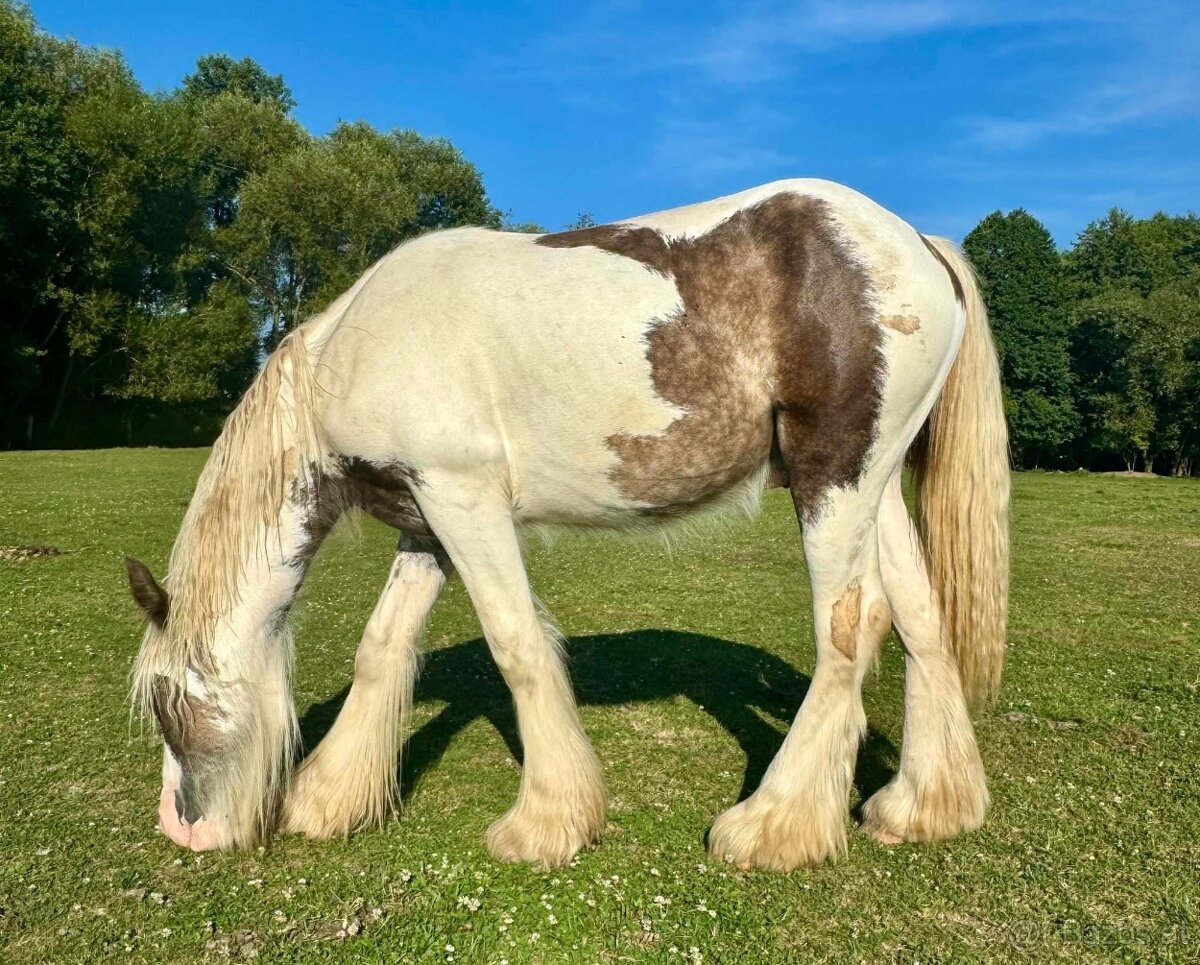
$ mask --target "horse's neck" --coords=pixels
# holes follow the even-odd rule
[[[328,528],[329,514],[316,497],[313,470],[284,454],[259,453],[256,463],[231,471],[220,462],[205,468],[176,546],[171,573],[172,619],[180,621],[176,632],[199,648],[215,645],[221,648],[270,636],[298,592],[313,554]]]
[[[181,621],[184,637],[202,649],[225,621],[234,632],[234,638],[252,639],[270,627],[299,589],[309,559],[323,535],[316,490],[326,452],[317,413],[318,391],[307,349],[300,333],[292,333],[270,357],[226,423],[200,479],[173,556],[172,575],[181,594],[171,613]]]
[[[271,629],[298,593],[314,549],[308,528],[308,514],[301,508],[285,501],[276,523],[264,527],[246,542],[255,548],[245,557],[237,575],[237,586],[228,611],[229,622],[236,635],[246,638],[265,627]]]

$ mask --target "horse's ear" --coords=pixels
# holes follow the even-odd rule
[[[152,622],[161,628],[165,624],[169,609],[169,599],[166,592],[157,582],[147,567],[141,562],[131,557],[126,557],[125,563],[132,594],[135,600]]]

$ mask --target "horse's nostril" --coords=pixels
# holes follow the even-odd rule
[[[178,818],[181,822],[185,820],[186,805],[184,796],[181,790],[177,789],[174,794],[174,799],[176,814]]]

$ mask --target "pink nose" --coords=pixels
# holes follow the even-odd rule
[[[226,844],[226,836],[220,826],[202,817],[192,824],[179,817],[175,803],[175,788],[164,785],[161,791],[159,809],[159,828],[175,844],[198,852],[219,849]]]

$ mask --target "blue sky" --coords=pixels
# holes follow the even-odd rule
[[[964,2],[957,0],[808,0],[804,2],[633,2],[516,3],[205,0],[204,4],[155,0],[32,0],[33,11],[47,31],[121,50],[147,88],[172,88],[205,51],[249,55],[285,78],[298,98],[298,118],[317,134],[343,118],[449,137],[482,169],[492,201],[515,218],[558,228],[586,210],[602,221],[713,197],[784,176],[819,176],[851,184],[928,232],[960,237],[988,211],[1023,206],[1045,222],[1061,245],[1069,244],[1084,225],[1117,204],[1139,215],[1200,209],[1200,1]]]

